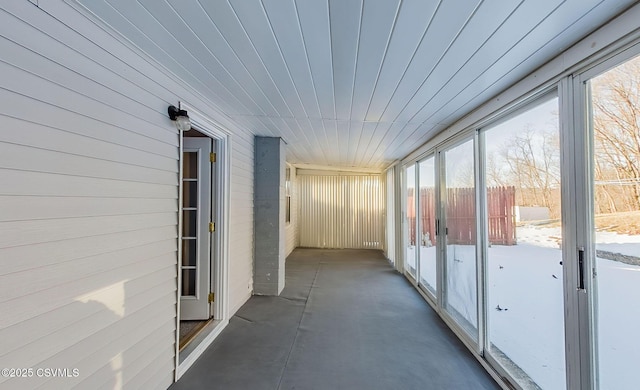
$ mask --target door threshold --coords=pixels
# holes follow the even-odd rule
[[[179,362],[176,375],[176,380],[180,378],[191,366],[217,337],[228,324],[229,320],[223,320],[225,321],[210,319],[212,320],[207,321],[192,339],[179,352]]]
[[[213,319],[208,320],[194,321],[180,321],[180,326],[179,349],[180,353],[192,342]]]

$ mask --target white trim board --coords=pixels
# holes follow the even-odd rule
[[[213,315],[215,326],[210,332],[181,364],[179,354],[180,298],[179,300],[181,276],[176,273],[178,283],[176,313],[176,327],[175,370],[174,381],[178,380],[191,366],[229,323],[229,212],[231,168],[231,136],[229,132],[205,115],[183,102],[179,102],[179,109],[187,110],[192,125],[199,132],[215,140],[217,145],[216,150],[217,156],[215,168],[216,176],[215,194],[211,194],[217,201],[213,211],[216,216],[217,235],[214,233],[213,242],[215,249],[215,254],[219,261],[212,264],[215,278],[213,282],[215,296],[222,300],[214,306],[214,311]],[[180,153],[180,167],[182,164],[182,136],[181,134]],[[180,188],[180,204],[183,191]],[[180,257],[176,260],[180,262]]]

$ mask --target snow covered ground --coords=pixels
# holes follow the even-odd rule
[[[493,246],[488,249],[487,280],[488,302],[488,332],[491,343],[516,364],[543,389],[565,389],[564,328],[562,271],[559,228],[524,226],[517,229],[518,244],[513,246]],[[640,267],[606,259],[597,259],[598,285],[597,305],[598,351],[600,370],[600,389],[637,388],[640,378],[637,363],[640,359],[640,338],[637,333],[640,328]],[[475,326],[476,319],[475,274],[475,250],[473,246],[453,245],[448,248],[448,303]],[[597,249],[640,257],[640,236],[630,236],[607,232],[597,232]],[[421,247],[421,278],[435,287],[435,247]],[[410,249],[406,255],[414,254],[415,249]]]

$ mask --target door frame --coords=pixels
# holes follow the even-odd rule
[[[416,162],[413,161],[402,166],[401,192],[402,212],[402,246],[401,244],[402,254],[401,273],[415,286],[417,286],[417,277],[415,279],[410,273],[407,267],[408,262],[407,253],[407,246],[410,239],[409,234],[406,233],[410,227],[408,221],[408,204],[407,200],[408,194],[408,176],[407,171],[412,165],[414,168],[414,197],[413,201],[414,205],[414,212],[416,215],[416,220],[413,227],[417,229],[417,209],[416,211],[417,201],[416,192],[418,168]],[[414,256],[416,264],[415,270],[416,276],[417,276],[419,271],[418,256],[416,251]]]
[[[196,281],[195,296],[180,294],[180,320],[202,320],[206,321],[213,317],[213,309],[216,302],[209,302],[208,297],[214,283],[213,265],[217,262],[214,252],[215,245],[213,241],[214,234],[209,231],[209,223],[216,220],[216,215],[211,211],[212,205],[217,205],[217,199],[213,198],[215,185],[215,166],[210,162],[209,154],[215,151],[215,141],[208,137],[186,137],[183,134],[182,139],[183,152],[196,152],[198,164],[197,188],[198,198],[196,209]],[[181,215],[184,219],[184,204],[180,203]],[[179,279],[181,283],[185,280],[182,274]],[[179,236],[184,240],[182,229]],[[180,182],[184,186],[185,181],[183,177]],[[185,266],[180,261],[181,267]]]
[[[178,221],[178,254],[176,258],[176,278],[177,282],[176,299],[175,364],[174,381],[178,380],[190,367],[229,323],[229,213],[230,191],[231,134],[226,130],[208,117],[184,102],[179,102],[179,108],[188,111],[190,120],[194,129],[215,141],[216,162],[212,167],[212,198],[217,200],[210,211],[215,219],[216,228],[211,237],[211,281],[215,296],[212,313],[213,317],[212,326],[206,329],[207,334],[191,353],[181,363],[179,355],[180,302],[181,280],[179,272],[179,265],[182,258],[181,234],[182,230],[182,216],[180,211],[182,203],[182,168],[183,134],[179,133],[179,164]]]
[[[427,153],[419,157],[415,162],[416,170],[416,220],[416,236],[418,233],[422,234],[422,210],[424,206],[420,200],[420,191],[421,185],[420,181],[421,169],[421,163],[431,158],[433,159],[434,167],[433,176],[434,174],[434,201],[436,204],[434,211],[436,222],[439,218],[439,214],[438,210],[439,198],[438,185],[439,177],[438,173],[439,163],[434,148]],[[436,255],[436,280],[435,293],[428,289],[426,285],[421,282],[421,271],[420,267],[421,259],[421,246],[416,239],[417,263],[417,275],[416,279],[417,287],[421,289],[432,305],[438,306],[439,302],[438,298],[441,287],[441,282],[439,279],[441,265],[439,259],[439,233],[436,229],[436,236],[434,237],[436,241],[435,249]],[[436,228],[437,230],[437,221]]]
[[[479,226],[480,209],[478,209],[479,194],[478,172],[479,168],[477,159],[478,145],[478,136],[476,127],[472,127],[457,134],[448,140],[437,145],[435,149],[436,167],[436,179],[438,232],[440,238],[437,249],[438,279],[439,286],[437,294],[439,313],[441,317],[468,348],[478,354],[483,354],[483,344],[484,324],[480,322],[484,317],[484,289],[480,282],[483,277],[480,263],[484,260],[478,257],[481,236]],[[475,207],[476,241],[474,245],[476,276],[476,330],[475,338],[459,324],[457,319],[445,309],[447,289],[447,238],[446,229],[447,225],[446,214],[447,199],[446,188],[446,160],[445,153],[471,140],[474,152],[473,161],[474,165],[473,170]]]
[[[572,362],[576,368],[571,379],[581,388],[590,389],[599,389],[598,325],[597,321],[598,311],[597,298],[598,290],[596,273],[596,248],[594,216],[595,211],[594,196],[595,191],[593,162],[594,156],[594,136],[591,121],[591,95],[587,85],[590,80],[640,55],[640,42],[636,39],[623,46],[564,80],[564,84],[571,93],[568,106],[572,111],[572,115],[566,115],[573,122],[571,127],[573,131],[574,149],[573,155],[575,170],[573,189],[575,224],[575,246],[570,248],[574,266],[571,283],[574,287],[579,284],[579,271],[577,267],[578,250],[582,249],[584,257],[583,268],[583,289],[577,288],[572,291],[574,296],[569,298],[575,302],[576,309],[575,316],[576,330],[573,335],[576,344],[581,352],[579,357]]]

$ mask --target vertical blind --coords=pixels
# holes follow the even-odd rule
[[[337,175],[329,176],[307,175],[300,175],[298,180],[299,198],[299,211],[300,247],[333,248],[382,249],[384,238],[384,184],[380,175]]]

